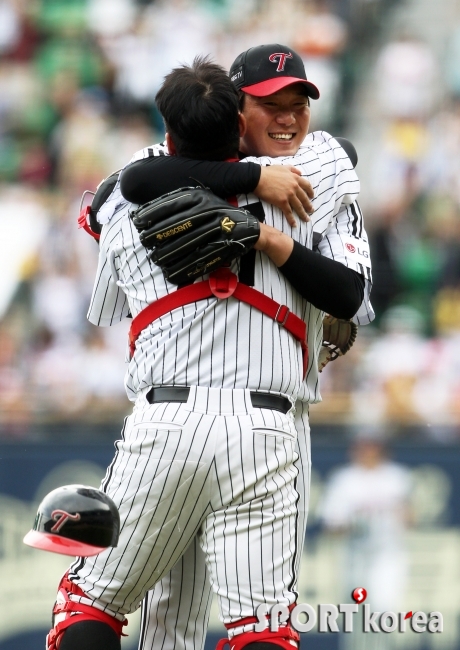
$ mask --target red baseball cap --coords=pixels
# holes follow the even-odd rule
[[[318,88],[311,82],[307,80],[303,59],[292,49],[280,44],[269,44],[254,47],[247,50],[239,55],[231,65],[229,76],[237,88],[251,95],[260,97],[272,94],[287,86],[297,83],[305,84],[308,96],[314,99],[318,99],[320,95]]]

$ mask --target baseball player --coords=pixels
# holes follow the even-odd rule
[[[352,440],[350,450],[351,462],[334,470],[329,477],[319,507],[320,516],[326,529],[342,536],[344,547],[339,569],[342,594],[349,595],[357,585],[365,585],[368,595],[366,603],[370,605],[372,611],[399,611],[403,605],[409,569],[405,535],[410,519],[410,506],[411,478],[410,469],[389,459],[386,447],[387,439],[382,429],[366,428],[356,432]],[[387,650],[396,646],[390,635],[384,635],[385,639],[378,639],[378,635],[371,635],[369,640],[358,627],[350,634],[343,634],[338,647],[344,650],[365,648]]]
[[[207,555],[213,584],[219,596],[224,621],[231,626],[241,648],[253,639],[245,630],[244,617],[253,615],[256,602],[295,602],[296,522],[295,455],[292,444],[296,437],[292,416],[285,412],[287,395],[291,405],[301,390],[303,377],[297,343],[271,325],[254,309],[234,301],[206,301],[182,308],[146,328],[138,340],[127,378],[127,391],[136,403],[133,415],[127,420],[117,456],[107,474],[104,488],[118,501],[123,523],[119,549],[101,554],[97,559],[74,565],[60,592],[65,602],[56,613],[63,616],[65,627],[55,627],[50,637],[50,646],[61,634],[63,650],[72,644],[85,624],[96,624],[98,630],[108,629],[105,646],[120,633],[123,615],[136,608],[142,595],[172,567],[200,530],[200,543]],[[109,324],[129,312],[136,315],[143,306],[174,290],[148,261],[122,205],[103,230],[99,271],[89,317],[99,324]],[[299,288],[298,292],[276,268],[285,266],[295,247],[292,238],[282,231],[287,226],[280,212],[263,205],[267,217],[278,227],[262,224],[254,267],[254,282],[306,318],[311,311]],[[340,209],[344,196],[356,194],[356,178],[353,171],[343,169],[341,185],[349,183],[349,192],[339,196],[339,186],[330,182],[335,208]],[[312,249],[313,232],[309,224],[302,224],[294,235]],[[287,627],[275,642],[286,648],[293,633]],[[217,497],[209,484],[211,464],[218,477]],[[325,146],[333,166],[338,147]],[[225,434],[219,443],[216,437],[223,417]],[[268,554],[270,567],[259,566],[265,550]],[[263,494],[259,494],[258,470],[263,471]],[[270,351],[271,359],[261,352],[261,338]],[[292,361],[288,372],[283,372],[282,358]],[[274,574],[272,556],[282,554]],[[244,560],[235,550],[236,546],[246,551]],[[186,488],[179,481],[188,471]],[[94,620],[85,621],[89,609]],[[248,521],[257,522],[256,532]],[[267,536],[265,516],[270,522]],[[280,522],[275,515],[281,506]],[[161,390],[166,385],[178,390]],[[279,479],[271,486],[271,477]]]
[[[305,139],[309,125],[301,124],[294,112],[290,114],[282,104],[270,106],[279,99],[279,94],[273,97],[273,91],[289,88],[299,90],[299,81],[306,77],[301,58],[289,48],[276,44],[251,49],[238,57],[232,67],[232,75],[238,80],[251,74],[251,66],[258,67],[265,59],[265,78],[248,88],[239,82],[240,106],[248,121],[247,135],[241,141],[240,148],[247,154],[282,156],[279,162],[297,165],[299,169],[315,160],[324,163],[323,172],[330,163],[323,155],[332,147],[337,147],[337,142],[325,133],[312,133]],[[183,650],[201,648],[204,644],[211,599],[211,590],[204,555],[195,539],[181,560],[148,595],[143,604],[140,647],[146,650],[160,644],[167,649]],[[239,201],[251,200],[253,209],[260,209],[261,204],[251,193],[259,178],[251,158],[245,158],[245,165],[200,161],[174,156],[163,156],[165,148],[157,145],[138,152],[129,166],[123,171],[121,186],[125,197],[141,204],[179,186],[190,184],[190,180],[198,181],[222,196],[242,192],[249,193]],[[317,195],[312,222],[314,248],[322,255],[355,270],[365,278],[365,295],[356,320],[362,325],[373,319],[373,313],[368,299],[370,287],[370,263],[366,236],[358,206],[352,203],[333,220],[326,216],[325,200]],[[310,467],[310,434],[308,418],[309,403],[319,401],[318,357],[311,353],[307,376],[300,399],[296,402],[296,417],[298,465],[299,514],[298,544],[303,545],[308,507]],[[315,309],[312,304],[307,328],[311,335],[310,350],[317,350],[321,334],[322,310]],[[290,140],[270,137],[267,127],[282,133],[297,132]],[[324,310],[340,316],[341,306],[335,301]],[[331,285],[321,288],[322,299],[332,297]],[[302,260],[291,260],[294,274],[303,266]],[[244,276],[249,257],[241,261],[240,277]],[[315,269],[314,279],[319,285],[323,269]],[[303,87],[314,95],[315,89],[304,82]],[[339,273],[334,280],[339,284],[341,267],[335,266]],[[298,155],[289,162],[285,157],[290,154]],[[318,296],[311,296],[310,300],[317,305]],[[362,252],[359,256],[352,254],[353,249]],[[301,88],[300,99],[306,99]],[[247,168],[246,177],[240,168]],[[321,186],[316,180],[315,191]],[[294,93],[294,105],[299,98]],[[334,270],[334,265],[330,265],[328,271]],[[284,70],[277,70],[285,63]],[[340,237],[342,246],[336,241]]]

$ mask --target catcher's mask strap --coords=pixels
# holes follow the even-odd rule
[[[155,320],[175,309],[202,299],[206,299],[214,295],[219,299],[231,296],[254,307],[281,325],[300,343],[303,354],[303,375],[305,376],[308,365],[308,347],[306,342],[307,328],[306,323],[288,309],[285,305],[281,305],[261,292],[238,281],[237,276],[226,267],[217,270],[210,275],[209,279],[176,290],[150,304],[133,319],[129,333],[129,342],[130,358],[134,355],[136,341],[140,333]]]
[[[91,213],[91,206],[87,206],[82,208],[78,219],[78,227],[83,229],[89,234],[98,242],[100,238],[100,234],[95,232],[91,227],[88,221],[89,217]]]

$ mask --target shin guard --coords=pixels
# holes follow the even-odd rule
[[[58,650],[63,635],[66,629],[73,624],[85,621],[98,621],[106,624],[112,628],[119,637],[125,636],[122,631],[128,621],[125,619],[121,621],[110,615],[95,607],[71,600],[70,596],[73,595],[88,598],[84,592],[76,585],[68,579],[67,572],[63,577],[59,585],[57,598],[53,610],[53,624],[54,626],[47,636],[46,645],[47,650]]]

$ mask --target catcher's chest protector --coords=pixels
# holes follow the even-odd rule
[[[136,341],[141,331],[156,319],[181,306],[214,296],[221,300],[232,296],[256,308],[277,322],[294,336],[301,346],[303,354],[303,375],[305,376],[308,365],[308,349],[306,341],[306,323],[288,309],[287,305],[281,305],[261,292],[238,281],[237,277],[228,267],[222,267],[213,272],[208,279],[179,289],[159,299],[145,308],[133,319],[129,333],[129,344],[131,358],[134,353]]]
[[[306,340],[306,323],[287,308],[261,292],[239,281],[237,277],[225,264],[251,249],[259,235],[259,220],[248,212],[235,206],[231,209],[228,203],[205,188],[191,187],[179,189],[141,206],[130,214],[144,247],[152,250],[149,257],[162,268],[168,280],[179,285],[185,280],[192,283],[195,275],[210,272],[209,279],[182,287],[150,304],[133,319],[129,333],[130,356],[134,354],[136,341],[141,331],[158,318],[179,307],[213,296],[221,300],[232,296],[254,307],[277,322],[294,336],[301,346],[303,354],[303,375],[305,376],[308,364],[308,350]],[[96,219],[97,212],[112,190],[120,174],[116,171],[99,185],[91,206],[81,210],[78,224],[98,241],[101,228]],[[208,224],[211,215],[217,220],[216,235],[211,235],[211,259],[204,265],[193,260],[184,270],[184,255],[193,257],[194,251],[205,243],[202,238],[209,239],[211,230],[206,226],[203,230],[203,224]],[[193,237],[180,246],[175,238],[183,239],[183,234],[189,229],[194,231]],[[217,239],[221,246],[219,257],[215,252]],[[239,229],[238,237],[232,240],[232,234]],[[168,259],[172,256],[174,261],[168,267]],[[179,254],[179,269],[175,261]],[[230,208],[231,217],[227,216]]]

